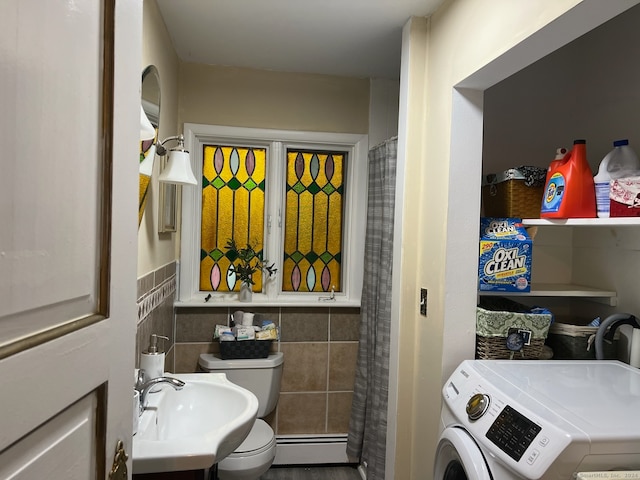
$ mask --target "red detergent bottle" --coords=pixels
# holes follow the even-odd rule
[[[555,160],[549,168],[541,209],[541,218],[596,218],[596,210],[595,188],[591,169],[587,161],[586,152],[586,140],[575,140],[571,151],[566,154],[561,161]]]

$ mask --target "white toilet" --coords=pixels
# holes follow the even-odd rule
[[[200,354],[199,365],[202,370],[207,372],[224,373],[230,381],[250,391],[257,397],[259,405],[257,414],[257,418],[251,431],[243,443],[230,455],[218,463],[218,476],[220,480],[256,480],[269,469],[275,457],[276,451],[276,442],[275,435],[272,429],[262,418],[272,412],[275,408],[279,397],[283,363],[283,355],[281,351],[270,355],[266,358],[254,359],[243,359],[223,360],[211,354]]]

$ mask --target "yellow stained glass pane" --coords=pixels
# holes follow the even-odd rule
[[[234,259],[230,258],[225,247],[228,241],[233,238],[240,248],[250,244],[261,256],[264,242],[264,224],[266,149],[247,146],[205,145],[203,149],[203,171],[201,237],[200,291],[238,291],[241,283],[229,274]],[[258,292],[262,291],[262,275],[255,273],[253,279],[253,291]]]
[[[344,186],[343,181],[346,158],[346,152],[336,152],[291,149],[287,150],[287,184],[286,189],[284,255],[283,272],[283,290],[306,292],[341,291],[341,260]]]

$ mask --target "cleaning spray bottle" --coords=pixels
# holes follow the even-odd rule
[[[586,158],[586,140],[574,140],[573,148],[559,161],[554,160],[551,165],[547,174],[547,181],[542,202],[541,213],[541,218],[596,218],[596,209],[595,190],[592,172]]]
[[[598,172],[594,177],[597,205],[597,216],[601,218],[608,218],[610,215],[610,181],[612,180],[640,174],[640,161],[636,154],[630,146],[627,139],[613,141],[613,149],[604,157],[599,166]]]

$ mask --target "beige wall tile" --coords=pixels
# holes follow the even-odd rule
[[[327,308],[320,308],[316,309],[312,308],[283,308],[281,315],[281,340],[284,342],[305,342],[328,341],[328,330],[329,312]]]
[[[277,432],[281,435],[287,434],[312,433],[326,433],[326,406],[327,397],[326,393],[311,393],[297,394],[281,394],[279,402],[279,413],[277,419]]]
[[[228,324],[228,308],[202,308],[190,309],[185,312],[186,309],[181,309],[176,316],[176,342],[211,342],[216,324],[224,325]]]
[[[329,391],[353,391],[354,386],[355,374],[358,346],[357,342],[341,343],[333,342],[330,344],[329,363]]]
[[[328,393],[328,400],[327,427],[327,433],[348,433],[349,429],[349,424],[353,394],[349,392],[350,393]]]
[[[326,391],[327,383],[328,343],[281,343],[280,347],[284,357],[284,362],[281,392],[295,392]]]
[[[201,353],[213,353],[214,349],[218,345],[211,343],[179,343],[175,345],[175,373],[193,373],[198,371],[198,361]]]
[[[359,308],[331,308],[330,317],[330,341],[359,341],[360,320],[361,320]]]

